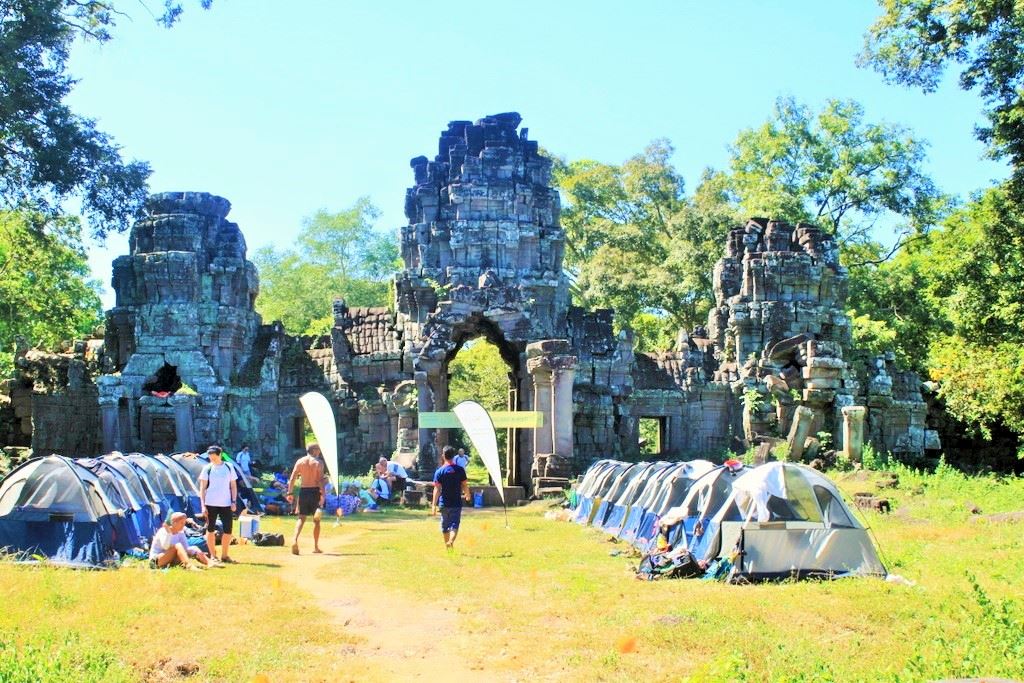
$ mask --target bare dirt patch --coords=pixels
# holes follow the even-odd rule
[[[479,681],[480,671],[473,668],[460,648],[464,641],[455,612],[436,605],[411,603],[388,590],[387,585],[391,579],[382,568],[379,584],[369,586],[340,579],[332,571],[330,580],[321,577],[321,570],[341,562],[362,561],[366,559],[351,552],[360,542],[366,542],[366,531],[357,529],[341,538],[322,535],[324,554],[311,554],[311,538],[309,529],[304,529],[302,555],[283,554],[281,578],[310,594],[318,605],[328,612],[334,622],[348,633],[359,637],[359,644],[346,646],[346,657],[371,660],[375,677],[399,680],[436,680],[442,673],[446,681]]]

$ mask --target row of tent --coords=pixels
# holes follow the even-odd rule
[[[832,577],[848,575],[887,575],[865,528],[855,517],[833,482],[816,470],[796,463],[774,462],[751,468],[733,459],[720,466],[707,461],[630,463],[603,459],[593,464],[579,481],[570,500],[573,521],[600,529],[648,553],[665,546],[678,550],[684,548],[702,568],[728,557],[732,564],[727,578],[737,581],[800,577]]]
[[[21,560],[43,560],[62,565],[84,567],[101,567],[116,564],[122,554],[137,548],[146,548],[169,512],[184,512],[192,518],[201,512],[197,477],[208,460],[202,455],[181,453],[170,455],[121,454],[115,452],[101,457],[74,459],[58,455],[32,458],[13,470],[0,481],[0,550]],[[239,497],[251,511],[259,511],[259,501],[248,480],[235,463],[229,463],[237,475]]]

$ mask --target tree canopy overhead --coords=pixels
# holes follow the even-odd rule
[[[106,42],[116,21],[122,14],[113,1],[89,0],[7,0],[0,3],[0,202],[7,209],[26,208],[56,216],[65,200],[76,198],[94,236],[102,238],[109,232],[125,230],[138,214],[146,196],[150,165],[140,161],[126,161],[110,136],[97,129],[95,121],[72,111],[65,101],[76,82],[66,70],[71,45],[77,38]],[[183,10],[180,2],[164,0],[162,13],[155,19],[166,26],[173,24]],[[209,7],[212,0],[199,0],[202,7]]]
[[[639,349],[663,348],[671,344],[679,328],[703,324],[712,300],[711,270],[720,253],[722,240],[737,219],[727,208],[698,191],[693,199],[685,196],[683,179],[671,164],[673,148],[667,140],[655,140],[644,151],[619,166],[584,159],[567,163],[556,160],[553,176],[566,201],[561,220],[567,234],[565,265],[574,282],[573,292],[575,303],[592,308],[614,308],[618,325],[636,331]]]
[[[742,215],[757,215],[816,224],[834,234],[841,245],[869,241],[878,222],[888,222],[902,238],[928,230],[948,211],[950,201],[923,170],[927,146],[899,125],[865,122],[863,106],[853,101],[829,100],[818,113],[790,98],[779,98],[770,119],[759,127],[741,131],[732,148],[732,156],[724,184]]]
[[[955,64],[963,67],[958,79],[962,89],[978,90],[986,106],[988,125],[976,128],[977,137],[987,144],[993,157],[1008,157],[1015,168],[1015,181],[1019,191],[1024,185],[1024,7],[1019,0],[883,0],[883,13],[869,29],[860,61],[875,68],[889,81],[931,92],[938,88],[946,68]]]

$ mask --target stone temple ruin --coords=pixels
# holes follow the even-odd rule
[[[513,432],[507,462],[509,484],[535,489],[560,482],[598,458],[637,455],[640,419],[657,419],[661,457],[711,456],[788,437],[795,453],[822,446],[815,435],[828,434],[833,447],[857,455],[862,438],[889,452],[917,455],[938,447],[936,434],[926,428],[926,409],[917,375],[897,370],[890,358],[865,358],[852,348],[849,319],[843,314],[847,279],[830,236],[812,226],[755,219],[732,231],[714,273],[715,304],[705,328],[680,332],[674,350],[636,354],[628,331],[615,335],[611,310],[588,311],[572,305],[562,263],[565,235],[559,223],[559,194],[551,185],[551,166],[514,112],[448,124],[434,158],[412,159],[414,182],[404,202],[409,223],[399,231],[404,269],[395,276],[395,300],[390,308],[350,308],[335,300],[331,334],[318,338],[289,336],[279,323],[264,324],[253,308],[259,281],[238,225],[228,221],[228,200],[204,193],[155,194],[131,232],[130,253],[112,264],[116,306],[107,313],[103,338],[76,343],[60,354],[20,348],[17,374],[0,405],[0,440],[44,453],[83,455],[113,450],[150,452],[188,450],[216,441],[236,448],[246,441],[264,462],[289,463],[303,448],[303,417],[297,397],[310,390],[327,394],[336,411],[341,459],[348,470],[365,471],[377,457],[394,455],[423,472],[431,471],[449,430],[418,429],[417,413],[448,409],[448,366],[466,343],[481,336],[496,345],[509,370],[509,409],[543,412],[544,427]]]

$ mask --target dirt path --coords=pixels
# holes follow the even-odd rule
[[[327,538],[322,545],[324,554],[312,554],[311,529],[303,529],[302,540],[306,543],[301,556],[287,554],[283,563],[282,579],[293,583],[309,594],[318,606],[328,612],[332,619],[348,633],[360,636],[366,640],[347,651],[352,658],[372,660],[373,679],[436,680],[441,677],[450,682],[481,681],[482,671],[473,670],[457,646],[460,641],[456,614],[434,605],[410,603],[388,591],[383,579],[379,586],[365,586],[334,578],[330,580],[319,578],[320,569],[345,559],[347,548],[356,544],[367,531],[355,530],[340,539]]]

